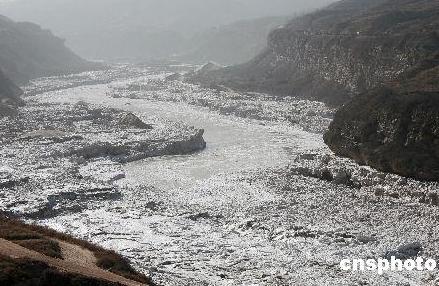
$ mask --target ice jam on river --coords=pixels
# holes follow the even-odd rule
[[[192,67],[182,65],[170,66],[117,66],[109,70],[68,76],[38,79],[25,87],[27,106],[21,111],[24,122],[14,122],[2,119],[4,126],[16,126],[14,133],[3,128],[0,177],[0,206],[3,210],[33,222],[51,227],[117,251],[130,259],[137,268],[149,274],[157,285],[432,285],[436,273],[427,271],[393,272],[382,274],[341,271],[339,261],[349,258],[378,259],[387,255],[437,257],[439,222],[437,183],[423,183],[374,170],[334,156],[323,143],[322,134],[330,122],[333,111],[321,103],[252,93],[238,93],[227,89],[215,90],[186,83],[177,73],[183,73]],[[50,116],[55,125],[47,126],[37,125],[35,118]]]

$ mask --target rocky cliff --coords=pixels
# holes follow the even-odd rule
[[[394,80],[403,72],[421,60],[430,57],[437,51],[439,44],[438,24],[439,2],[432,0],[349,0],[339,2],[319,11],[294,19],[287,25],[272,32],[269,37],[267,49],[254,59],[245,64],[203,74],[199,74],[192,80],[204,83],[230,86],[236,89],[260,91],[319,100],[336,105],[341,104],[358,94],[389,80]]]
[[[439,77],[438,57],[439,51],[439,0],[347,0],[339,2],[319,11],[293,20],[285,26],[270,33],[268,49],[251,61],[243,65],[194,74],[190,80],[214,86],[224,85],[239,89],[261,91],[318,100],[337,106],[345,104],[337,113],[334,120],[325,136],[325,141],[336,154],[352,158],[362,164],[367,164],[381,170],[425,180],[439,180],[439,91],[438,87]]]
[[[79,72],[91,69],[96,68],[96,64],[85,61],[64,46],[64,40],[54,36],[50,31],[42,29],[38,26],[32,23],[16,22],[0,15],[0,67],[6,75],[10,79],[17,83],[23,83],[33,78],[54,75]]]
[[[392,82],[362,94],[342,107],[337,113],[328,131],[325,135],[325,143],[338,155],[352,158],[360,163],[372,166],[380,170],[425,180],[439,180],[439,55],[432,59],[424,61],[417,66],[403,74],[398,81]]]

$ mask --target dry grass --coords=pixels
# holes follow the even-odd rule
[[[48,239],[28,239],[30,240],[26,240],[12,241],[19,245],[25,248],[30,249],[50,257],[54,258],[63,259],[62,255],[62,251],[58,243],[58,242]]]
[[[97,266],[128,279],[147,284],[151,284],[150,279],[146,276],[137,272],[130,264],[129,261],[116,252],[108,250],[83,240],[77,239],[69,235],[60,233],[46,227],[34,225],[28,225],[18,220],[5,217],[0,214],[0,238],[15,242],[27,248],[44,254],[53,257],[60,255],[59,246],[56,242],[50,239],[56,239],[80,246],[93,252],[97,260]]]
[[[79,275],[61,272],[48,266],[46,263],[22,259],[14,259],[0,255],[0,285],[17,286],[51,286],[55,285],[70,286],[78,286],[82,285],[93,286],[118,286],[119,284],[110,282],[97,280]]]
[[[14,221],[9,219],[5,219],[0,217],[0,238],[2,238],[13,242],[28,249],[30,249],[50,257],[62,259],[62,254],[61,249],[58,243],[42,235],[37,232],[30,230],[23,224]]]

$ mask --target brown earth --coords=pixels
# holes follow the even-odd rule
[[[131,266],[129,261],[115,252],[101,248],[86,241],[80,240],[44,227],[33,225],[28,225],[18,220],[0,216],[0,272],[5,272],[0,274],[0,284],[3,279],[12,279],[14,283],[25,275],[31,279],[42,279],[41,273],[35,270],[41,268],[45,270],[62,272],[61,279],[77,279],[76,275],[98,279],[91,285],[108,285],[99,283],[99,281],[108,281],[117,285],[146,285],[151,284],[148,277],[138,272]],[[58,278],[60,273],[55,273]],[[65,275],[74,277],[66,278]]]
[[[79,246],[64,242],[60,242],[63,253],[63,259],[58,259],[49,257],[32,250],[27,249],[17,244],[0,238],[0,255],[6,256],[15,259],[29,259],[29,260],[42,262],[61,271],[85,276],[129,286],[136,286],[145,285],[145,284],[124,278],[123,277],[97,267],[96,263],[96,259],[91,251],[85,249]]]

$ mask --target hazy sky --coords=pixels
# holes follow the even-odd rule
[[[326,5],[336,0],[18,0],[10,1],[0,0],[0,15],[4,15],[18,21],[30,21],[49,29],[59,36],[67,40],[66,44],[81,55],[94,57],[108,51],[110,46],[121,45],[116,49],[121,51],[127,48],[134,46],[137,41],[138,50],[147,49],[148,45],[155,44],[154,50],[169,49],[170,44],[174,46],[173,51],[184,41],[179,38],[191,39],[195,35],[213,27],[232,23],[239,20],[273,16],[292,16],[298,13],[308,12],[316,8]]]
[[[334,1],[328,0],[16,0],[0,6],[0,13],[18,20],[32,21],[57,31],[65,32],[69,30],[74,31],[82,28],[86,25],[98,27],[102,25],[112,24],[154,26],[159,26],[174,29],[194,29],[198,26],[202,29],[207,26],[230,23],[236,20],[269,16],[291,15],[295,13],[320,7]]]

